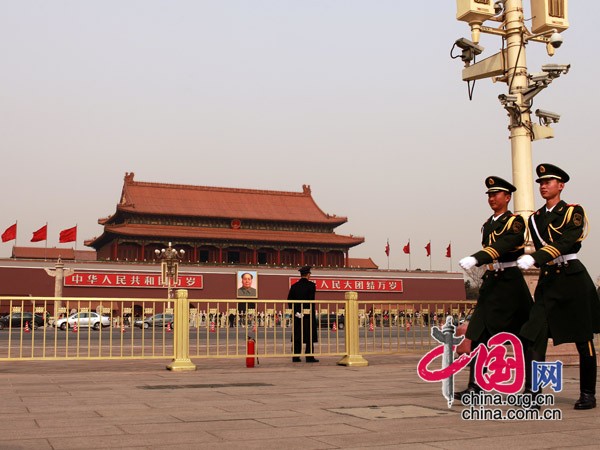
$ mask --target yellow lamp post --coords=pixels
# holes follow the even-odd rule
[[[186,251],[182,250],[178,251],[172,247],[172,243],[168,242],[168,247],[160,250],[156,249],[155,253],[161,261],[161,282],[163,286],[167,287],[168,291],[168,299],[169,299],[167,308],[170,309],[171,305],[170,301],[173,297],[173,288],[178,284],[178,266],[179,262],[183,257]]]

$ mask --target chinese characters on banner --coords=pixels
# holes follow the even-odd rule
[[[64,286],[94,287],[120,287],[143,288],[165,288],[161,283],[161,274],[137,273],[118,273],[96,272],[77,272],[64,278]],[[178,282],[174,287],[178,288],[193,289],[203,289],[203,275],[179,274]]]
[[[331,278],[311,277],[311,281],[315,282],[317,291],[364,291],[387,292],[403,292],[403,279],[365,279]],[[299,277],[290,277],[289,282],[290,286],[299,280]]]

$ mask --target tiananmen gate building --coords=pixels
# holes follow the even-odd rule
[[[163,247],[165,241],[171,242],[176,249],[185,251],[183,262],[194,263],[218,263],[277,266],[296,266],[309,265],[325,267],[348,267],[349,249],[364,242],[364,238],[339,235],[334,232],[335,228],[347,222],[347,218],[324,213],[314,201],[309,186],[304,185],[302,192],[289,192],[135,182],[133,173],[126,173],[121,198],[113,215],[98,222],[105,227],[103,234],[99,237],[86,241],[86,245],[96,249],[99,260],[114,261],[152,261],[155,257],[155,250]]]
[[[0,296],[54,296],[56,279],[49,275],[60,257],[67,271],[62,286],[62,296],[69,297],[139,298],[166,298],[166,290],[160,283],[160,263],[155,252],[171,243],[175,249],[184,251],[179,267],[179,288],[188,289],[190,299],[239,299],[240,275],[252,272],[256,300],[285,300],[290,285],[298,276],[298,267],[312,264],[318,300],[343,300],[345,291],[357,291],[360,299],[367,301],[392,301],[403,300],[426,301],[453,301],[466,299],[462,273],[431,271],[380,270],[371,258],[350,258],[350,250],[364,242],[364,237],[336,234],[335,229],[349,220],[345,217],[329,214],[321,210],[313,198],[310,187],[305,185],[300,192],[294,192],[183,185],[136,181],[133,173],[126,173],[121,194],[113,214],[98,221],[103,228],[101,235],[84,242],[95,250],[77,251],[67,248],[13,247],[12,257],[0,259]]]

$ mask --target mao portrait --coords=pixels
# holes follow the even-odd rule
[[[237,298],[257,298],[258,294],[257,293],[258,288],[257,283],[257,271],[238,271],[237,276]]]

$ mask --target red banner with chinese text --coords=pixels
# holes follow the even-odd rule
[[[166,288],[161,283],[161,275],[148,273],[119,273],[97,272],[79,272],[79,271],[64,278],[64,286],[92,287],[115,287],[138,288]],[[203,289],[203,275],[179,274],[178,282],[173,288],[190,289]]]
[[[386,292],[403,292],[403,279],[367,279],[337,278],[331,278],[311,277],[311,281],[315,283],[317,291],[363,291]],[[299,277],[290,277],[289,282],[290,286],[299,280]]]

